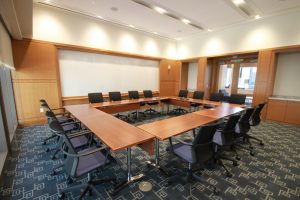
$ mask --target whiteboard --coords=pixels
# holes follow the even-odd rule
[[[83,52],[68,50],[59,50],[59,66],[62,95],[63,97],[78,96],[87,96],[88,93],[93,92],[98,92],[107,93],[111,91],[118,91],[126,93],[130,90],[136,90],[140,91],[148,89],[155,91],[159,91],[159,61],[148,60],[117,56],[99,54],[95,53]]]

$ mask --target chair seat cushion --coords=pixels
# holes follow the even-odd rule
[[[63,130],[66,132],[71,131],[75,129],[76,129],[75,124],[68,124],[66,125],[62,124]]]
[[[71,121],[71,119],[65,116],[59,116],[61,117],[57,117],[58,122],[61,123],[67,122]]]
[[[173,150],[176,155],[183,159],[192,164],[196,162],[197,161],[193,158],[192,151],[192,147],[190,146],[179,143],[178,143],[174,145],[173,146]]]
[[[156,105],[160,102],[156,101],[148,101],[147,104],[150,105]]]
[[[83,146],[87,144],[88,142],[88,140],[86,136],[84,135],[76,137],[70,139],[71,142],[74,148],[78,148]]]
[[[77,168],[76,172],[76,176],[80,176],[89,172],[100,167],[105,165],[106,159],[102,152],[100,151],[97,152],[86,156],[79,157],[78,167]],[[93,147],[86,149],[79,152],[78,153],[80,154],[88,152],[96,148],[97,147]]]
[[[190,106],[195,107],[197,107],[201,105],[202,104],[196,103],[192,103],[194,102],[190,103]]]

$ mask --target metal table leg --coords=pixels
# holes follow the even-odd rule
[[[144,176],[143,172],[142,174],[135,175],[137,176],[132,176],[131,171],[131,148],[129,148],[131,147],[127,148],[127,181],[124,181],[122,182],[118,185],[117,185],[112,193],[114,195],[115,195],[124,188],[132,182],[136,181],[144,177]]]
[[[167,176],[168,176],[168,172],[161,166],[159,164],[159,139],[157,138],[155,138],[155,158],[154,162],[150,161],[145,162],[150,166],[154,167],[158,169],[164,174]]]

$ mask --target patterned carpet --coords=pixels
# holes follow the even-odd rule
[[[144,163],[151,158],[147,154],[138,148],[133,148],[132,154],[133,160],[132,168],[134,174],[144,172],[146,176],[143,180],[151,183],[153,187],[150,191],[144,192],[139,189],[139,182],[134,183],[124,189],[117,195],[112,197],[110,193],[112,186],[108,184],[96,186],[98,190],[102,195],[99,199],[114,199],[118,200],[133,199],[143,199],[147,200],[164,199],[226,199],[230,200],[235,199],[299,199],[300,187],[300,128],[289,125],[284,125],[272,122],[262,122],[259,126],[252,129],[252,134],[258,136],[264,140],[265,146],[262,147],[254,142],[256,155],[251,157],[248,152],[242,150],[238,151],[242,159],[237,167],[233,167],[231,163],[225,161],[225,163],[233,174],[233,178],[226,178],[225,174],[223,169],[217,166],[213,168],[205,170],[202,175],[205,180],[219,188],[221,192],[219,196],[215,196],[206,182],[195,182],[191,184],[182,185],[179,180],[167,187],[165,185],[165,177],[159,170],[152,168],[148,168]],[[12,143],[12,154],[8,157],[8,161],[3,170],[3,177],[0,187],[0,199],[17,199],[50,200],[58,198],[58,192],[62,189],[67,187],[66,179],[67,175],[64,173],[54,176],[49,175],[52,168],[61,164],[63,159],[51,160],[42,143],[43,140],[50,132],[47,126],[32,126],[17,131]],[[126,151],[121,151],[111,154],[117,160],[94,174],[100,178],[115,175],[119,181],[126,179]],[[165,150],[168,144],[167,142],[160,142],[161,165],[174,165],[184,167],[188,167],[182,161],[175,157]],[[68,194],[68,199],[76,199],[80,193],[80,189]],[[187,138],[191,137],[192,133],[188,133],[181,137]],[[96,199],[95,196],[86,196],[86,199]],[[148,122],[155,119],[149,119]]]

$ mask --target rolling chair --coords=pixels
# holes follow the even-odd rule
[[[238,165],[237,161],[224,155],[224,151],[229,148],[235,152],[236,157],[237,159],[238,155],[235,146],[235,128],[237,123],[240,118],[240,115],[233,115],[228,118],[228,120],[222,125],[224,126],[219,127],[215,133],[213,138],[213,142],[215,145],[216,156],[216,160],[223,168],[226,172],[226,176],[228,177],[232,177],[232,175],[227,168],[223,163],[222,160],[226,160],[231,161],[234,166]]]
[[[231,94],[228,100],[229,103],[236,104],[245,104],[246,99],[246,95],[242,94]]]
[[[261,112],[264,107],[267,103],[268,102],[263,102],[265,103],[262,103],[256,106],[252,115],[251,114],[250,122],[250,126],[258,126],[260,124],[261,120],[260,115],[261,117]],[[258,141],[261,146],[265,145],[264,144],[262,140],[254,136],[252,136],[248,134],[247,137],[249,138],[250,148],[252,147],[251,143],[250,142],[251,139]]]
[[[178,97],[182,99],[187,98],[188,94],[188,90],[180,90],[178,96]],[[187,110],[186,110],[182,108],[179,107],[175,109],[170,112],[170,114],[172,113],[176,114],[177,113],[183,113],[181,114],[187,113]]]
[[[224,89],[219,89],[219,93],[223,95],[223,97],[222,101],[227,102],[228,102],[228,101],[230,97],[230,96],[226,90]]]
[[[78,179],[86,175],[88,180],[80,183],[80,184],[68,187],[68,188],[60,192],[59,197],[61,199],[65,199],[67,196],[67,192],[73,190],[78,189],[84,187],[83,191],[78,199],[82,199],[88,192],[90,196],[94,193],[101,197],[101,195],[95,187],[97,185],[111,182],[116,186],[116,177],[108,177],[101,179],[92,179],[92,172],[108,164],[109,162],[108,158],[108,154],[109,150],[103,146],[98,148],[94,146],[95,147],[89,147],[85,149],[80,151],[76,151],[72,142],[73,136],[69,137],[65,134],[62,135],[63,141],[61,148],[62,151],[66,157],[65,162],[64,168],[69,176],[66,183],[70,184],[74,183]],[[82,136],[81,134],[78,134],[78,138]],[[105,153],[102,152],[105,151]]]
[[[151,108],[151,107],[157,105],[160,103],[157,101],[147,101],[146,104],[150,106],[151,106],[150,108],[144,111],[145,113],[149,113],[150,115],[153,114],[157,114],[161,113],[157,111],[156,110]],[[145,98],[153,98],[153,95],[152,90],[144,90],[143,93]]]
[[[119,92],[109,92],[109,100],[112,101],[120,101],[122,100],[121,93]],[[114,116],[122,120],[127,121],[128,121],[128,117],[124,115],[122,115],[119,113],[115,114]]]
[[[192,98],[195,99],[199,99],[200,100],[201,99],[202,100],[204,96],[204,92],[202,91],[194,91],[193,96]],[[190,106],[196,109],[198,109],[201,104],[197,103],[192,103],[194,102],[190,103]]]
[[[235,128],[235,136],[237,143],[236,141],[236,146],[244,150],[246,150],[250,152],[250,155],[254,156],[255,154],[251,147],[248,148],[240,144],[243,142],[244,144],[245,142],[249,143],[248,133],[250,129],[250,118],[254,111],[254,108],[248,108],[241,117],[237,124]],[[239,160],[239,157],[236,158]]]
[[[90,104],[95,103],[100,103],[104,102],[103,96],[102,93],[88,93],[88,99]]]
[[[210,161],[213,161],[215,158],[215,153],[213,149],[213,138],[214,134],[220,123],[216,123],[214,124],[206,125],[200,127],[195,138],[190,142],[186,142],[174,137],[169,139],[171,152],[185,162],[188,163],[188,167],[187,171],[180,169],[176,168],[176,174],[168,178],[168,184],[172,183],[174,179],[178,179],[178,176],[183,177],[181,176],[186,175],[185,180],[190,183],[194,178],[198,181],[204,181],[200,176],[195,173],[195,170],[192,169],[192,166],[198,164],[203,165]],[[213,188],[214,194],[218,195],[219,193],[215,186],[211,185]],[[173,144],[173,139],[179,143]]]
[[[139,95],[138,91],[128,91],[129,100],[130,99],[138,99],[140,98]],[[138,114],[141,114],[145,116],[145,113],[137,110],[137,111],[130,113],[133,114],[134,114],[136,119],[137,119]],[[140,102],[140,106],[142,107],[146,105],[146,103],[144,102]]]
[[[209,100],[212,101],[220,102],[223,101],[223,94],[221,93],[211,93],[210,98]],[[212,105],[204,105],[204,108],[207,109],[213,108],[216,106]]]

